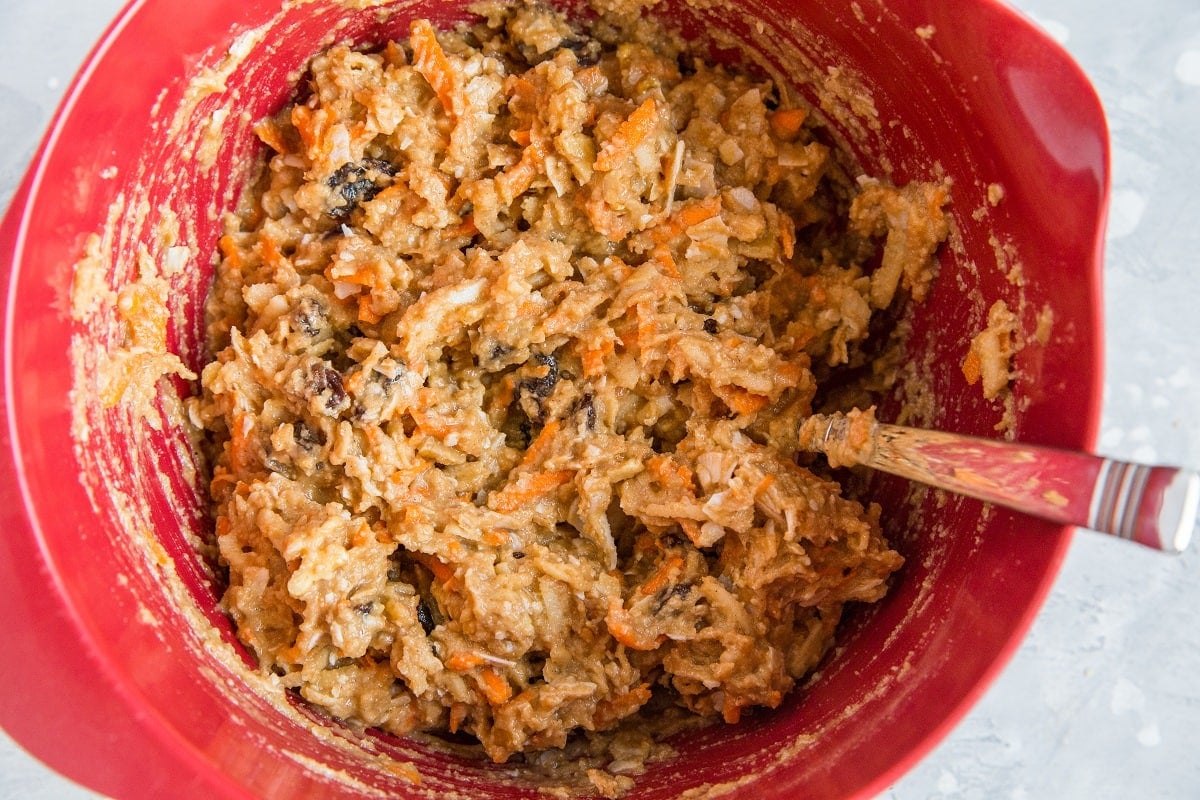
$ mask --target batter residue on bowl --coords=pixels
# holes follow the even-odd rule
[[[365,52],[338,46],[317,57],[295,103],[257,126],[270,160],[228,226],[210,306],[210,362],[191,413],[210,432],[219,546],[230,580],[223,602],[245,643],[285,684],[338,717],[400,733],[418,730],[469,733],[498,761],[523,751],[562,746],[573,732],[610,729],[648,704],[676,705],[733,723],[751,706],[775,706],[828,650],[845,603],[879,599],[902,559],[882,537],[877,513],[793,461],[797,429],[829,374],[869,362],[865,341],[874,313],[923,296],[932,275],[932,255],[946,233],[946,186],[842,179],[804,110],[766,81],[704,63],[675,37],[647,21],[604,17],[583,31],[542,7],[494,5],[479,23],[447,34],[415,21],[410,39]]]

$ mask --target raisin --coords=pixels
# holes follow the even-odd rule
[[[328,393],[325,402],[325,407],[328,412],[336,413],[343,409],[348,403],[348,397],[344,387],[341,374],[331,368],[319,364],[311,366],[309,377],[308,388],[313,396]]]
[[[296,442],[300,444],[303,449],[310,451],[318,447],[324,446],[326,442],[326,435],[322,430],[313,428],[303,421],[298,421],[293,423],[293,435]]]
[[[584,413],[586,429],[589,431],[595,430],[597,419],[597,415],[594,403],[594,397],[592,393],[588,392],[581,396],[578,402],[579,409]]]
[[[386,185],[390,185],[391,179],[396,173],[395,167],[385,160],[374,158],[365,158],[359,163],[348,162],[337,169],[326,182],[329,187],[338,191],[345,203],[328,211],[329,216],[338,219],[345,218],[361,203],[371,201]]]
[[[592,67],[600,61],[600,45],[595,39],[576,37],[568,37],[561,41],[559,47],[571,50],[575,54],[577,62],[580,67]]]
[[[705,332],[711,335],[717,334],[719,329],[717,321],[711,317],[707,317],[703,323],[703,328]]]
[[[311,337],[318,336],[322,331],[327,315],[327,309],[318,299],[306,297],[300,300],[293,312],[293,317],[298,327],[307,335]]]
[[[419,598],[417,606],[417,618],[427,636],[433,631],[436,626],[432,612],[424,598]]]
[[[522,389],[539,398],[549,397],[560,377],[556,357],[552,354],[544,354],[536,353],[533,358],[541,365],[546,368],[545,374],[540,377],[525,379],[521,384]]]

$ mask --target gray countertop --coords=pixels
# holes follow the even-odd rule
[[[890,800],[933,798],[1075,799],[1200,797],[1200,757],[1196,755],[1200,708],[1200,550],[1173,559],[1094,534],[1079,533],[1047,603],[1015,658],[967,717],[934,752],[882,796]],[[1099,451],[1106,455],[1152,462],[1200,465],[1200,280],[1200,2],[1194,0],[1014,0],[1072,53],[1096,84],[1108,114],[1113,144],[1113,192],[1105,273],[1107,370]],[[76,67],[124,0],[0,0],[0,202],[7,203]],[[0,732],[0,800],[94,797],[44,768]]]

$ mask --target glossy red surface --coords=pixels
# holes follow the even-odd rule
[[[272,20],[279,4],[262,0],[146,0],[132,4],[105,36],[71,88],[0,231],[5,309],[0,476],[0,622],[9,646],[0,664],[0,724],[28,750],[73,779],[118,798],[367,796],[373,787],[400,797],[462,791],[466,796],[533,797],[532,789],[493,765],[446,755],[419,743],[351,733],[332,725],[323,739],[306,731],[304,710],[285,715],[254,693],[223,645],[194,637],[188,619],[208,620],[220,642],[231,637],[187,535],[206,532],[202,495],[188,487],[188,464],[177,455],[178,430],[123,432],[113,411],[90,410],[91,437],[77,448],[71,418],[71,337],[100,336],[67,316],[71,269],[119,193],[142,194],[156,207],[225,208],[251,153],[249,135],[222,147],[212,174],[166,147],[166,124],[199,66],[214,66],[239,33]],[[914,319],[913,348],[929,365],[938,427],[992,436],[998,410],[964,382],[958,366],[989,302],[1003,296],[1031,331],[1043,306],[1053,308],[1051,346],[1029,345],[1019,356],[1016,434],[1025,441],[1088,449],[1095,438],[1100,397],[1100,262],[1108,183],[1107,133],[1100,105],[1083,75],[1061,50],[1023,20],[993,0],[905,0],[808,3],[767,0],[749,6],[818,65],[836,64],[863,75],[883,123],[878,130],[844,131],[868,172],[891,165],[895,181],[951,175],[959,245],[943,254],[942,277]],[[664,798],[701,785],[731,782],[728,796],[829,798],[873,795],[927,752],[969,708],[1016,647],[1053,581],[1071,531],[997,512],[983,518],[972,501],[906,507],[902,483],[878,482],[890,533],[909,560],[895,589],[880,606],[853,616],[823,674],[775,712],[757,714],[735,729],[715,728],[678,740],[679,757],[650,767],[631,797]],[[340,17],[348,20],[341,34],[361,41],[404,34],[407,13],[380,22],[372,11],[341,14],[320,1],[288,10],[252,48],[249,60],[225,79],[254,117],[277,107],[289,94],[288,72],[303,63]],[[199,214],[192,229],[199,251],[175,288],[173,340],[198,360],[199,305],[219,227],[214,216]],[[693,32],[718,27],[742,36],[751,27],[744,18],[667,3]],[[117,275],[133,276],[132,248],[149,229],[122,221]],[[371,747],[411,760],[423,775],[419,788],[369,755]],[[116,512],[121,492],[139,509],[147,530],[133,530]],[[445,20],[461,13],[457,4],[416,3],[413,11]],[[1015,255],[1025,282],[1023,299],[1002,270]],[[162,546],[147,567],[138,554],[143,535]],[[1003,184],[1005,201],[989,209],[987,185]],[[185,589],[173,594],[163,576],[178,574]],[[339,770],[358,783],[335,782]],[[212,110],[201,102],[193,120]]]

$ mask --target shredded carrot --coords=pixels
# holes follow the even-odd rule
[[[444,439],[451,434],[462,430],[462,426],[454,421],[447,421],[443,415],[428,413],[424,410],[410,409],[410,413],[420,430],[427,435],[440,439]]]
[[[366,379],[365,371],[360,370],[351,374],[343,379],[344,387],[350,394],[357,395],[361,393],[365,385]],[[365,429],[368,431],[380,432],[380,428],[372,426]],[[372,439],[372,434],[368,432],[368,439]]]
[[[717,216],[720,211],[720,199],[714,197],[699,202],[685,204],[679,209],[678,216],[680,223],[685,230]]]
[[[639,592],[643,595],[652,595],[665,587],[682,568],[684,564],[683,556],[673,555],[665,560],[648,580],[640,587]]]
[[[624,158],[630,154],[651,135],[658,118],[657,109],[653,98],[648,98],[623,121],[598,154],[593,166],[596,171],[610,171]]]
[[[777,137],[787,140],[794,138],[799,132],[807,116],[807,112],[804,108],[779,109],[770,116],[770,127]]]
[[[639,637],[637,633],[629,623],[628,612],[618,606],[611,608],[605,618],[606,625],[610,633],[616,641],[633,650],[647,651],[656,649],[668,638],[664,635],[657,636],[652,640]]]
[[[681,235],[689,228],[699,224],[718,215],[721,210],[721,199],[717,197],[712,197],[701,200],[689,201],[680,206],[666,221],[652,229],[650,233],[653,241],[657,244],[664,244]]]
[[[465,672],[478,666],[485,662],[478,654],[470,652],[456,652],[447,659],[444,663],[446,668],[456,672]]]
[[[389,41],[383,51],[384,60],[391,66],[398,67],[407,65],[408,60],[404,50],[394,41]]]
[[[471,238],[480,231],[475,223],[474,216],[469,214],[462,219],[461,223],[457,227],[447,229],[447,234],[452,238],[463,237]]]
[[[794,222],[789,219],[785,219],[780,226],[780,236],[783,258],[787,260],[793,258],[796,238]]]
[[[561,420],[553,419],[546,423],[535,439],[529,445],[520,463],[522,467],[532,466],[543,460],[546,452],[561,428]]]
[[[646,463],[647,468],[659,481],[665,487],[680,487],[691,488],[694,474],[688,466],[668,456],[662,455],[657,455],[650,458]]]
[[[967,354],[961,366],[962,373],[968,384],[973,386],[980,381],[982,374],[982,363],[978,354],[975,349],[970,349]]]
[[[247,467],[251,458],[250,445],[251,434],[253,430],[252,417],[242,412],[235,412],[230,430],[230,467],[233,473],[237,474],[243,472]]]
[[[766,474],[753,491],[753,497],[758,498],[774,484],[776,479],[772,474]]]
[[[457,581],[454,569],[435,556],[423,553],[411,553],[412,558],[419,563],[429,569],[437,581],[447,588],[452,588]]]
[[[744,704],[727,696],[726,694],[722,707],[722,716],[724,721],[728,724],[736,724],[740,719]]]
[[[388,758],[385,763],[385,768],[390,772],[417,785],[421,785],[422,781],[422,777],[417,767],[411,763],[396,761]]]
[[[538,90],[532,82],[522,76],[513,75],[506,78],[504,89],[508,96],[508,104],[509,110],[514,116],[530,123],[537,110]],[[528,125],[523,129],[528,133],[529,127]]]
[[[466,703],[456,702],[451,705],[448,724],[448,728],[451,733],[456,733],[467,716],[468,708]]]
[[[528,479],[523,476],[516,483],[511,483],[492,495],[492,509],[501,513],[510,513],[570,482],[576,473],[572,470],[551,470],[529,475]]]
[[[291,115],[292,124],[297,130],[305,147],[311,150],[319,141],[322,137],[328,124],[329,112],[323,108],[314,110],[304,105],[296,105],[293,109]]]
[[[253,131],[260,140],[275,152],[283,154],[288,152],[288,149],[279,126],[271,119],[260,120],[253,128]]]
[[[664,242],[659,242],[652,248],[651,253],[652,257],[659,263],[662,268],[662,272],[669,277],[678,279],[682,277],[669,246]]]
[[[719,387],[717,394],[733,412],[739,415],[745,415],[754,413],[767,406],[770,401],[768,397],[752,393],[740,387],[734,386]]]
[[[494,407],[500,409],[507,409],[512,402],[515,396],[515,387],[511,374],[506,376],[500,383],[496,394],[493,401]]]
[[[227,234],[219,239],[218,245],[226,261],[227,267],[232,271],[237,272],[241,272],[242,268],[241,254],[232,236]]]
[[[595,377],[603,373],[608,356],[612,355],[615,350],[615,339],[609,336],[604,336],[598,341],[589,342],[581,354],[581,358],[584,377]]]
[[[528,146],[531,142],[531,133],[529,129],[515,129],[510,132],[510,138],[517,144],[523,147]]]
[[[410,39],[413,50],[413,65],[430,85],[445,111],[453,120],[457,120],[462,110],[461,94],[453,67],[437,39],[435,30],[428,20],[418,19],[411,24]]]
[[[498,547],[507,543],[510,541],[510,536],[507,530],[500,528],[489,528],[482,532],[481,537],[484,543],[494,547]]]
[[[616,721],[627,717],[651,699],[649,684],[643,683],[598,704],[596,714],[597,728],[602,729]]]
[[[684,533],[693,544],[700,548],[701,536],[700,526],[697,521],[686,518],[681,518],[677,520]]]
[[[519,162],[495,177],[495,183],[502,201],[509,203],[529,188],[535,179],[543,171],[545,160],[545,145],[538,139],[533,139],[523,151]]]
[[[512,697],[512,688],[508,681],[493,668],[487,667],[480,671],[481,689],[490,704],[496,706],[501,705]]]
[[[372,299],[370,294],[362,294],[358,296],[358,317],[359,321],[369,324],[377,324],[383,318],[374,309],[371,301]]]
[[[260,249],[263,263],[272,268],[277,269],[284,264],[284,258],[277,244],[271,236],[264,234],[260,240]]]

